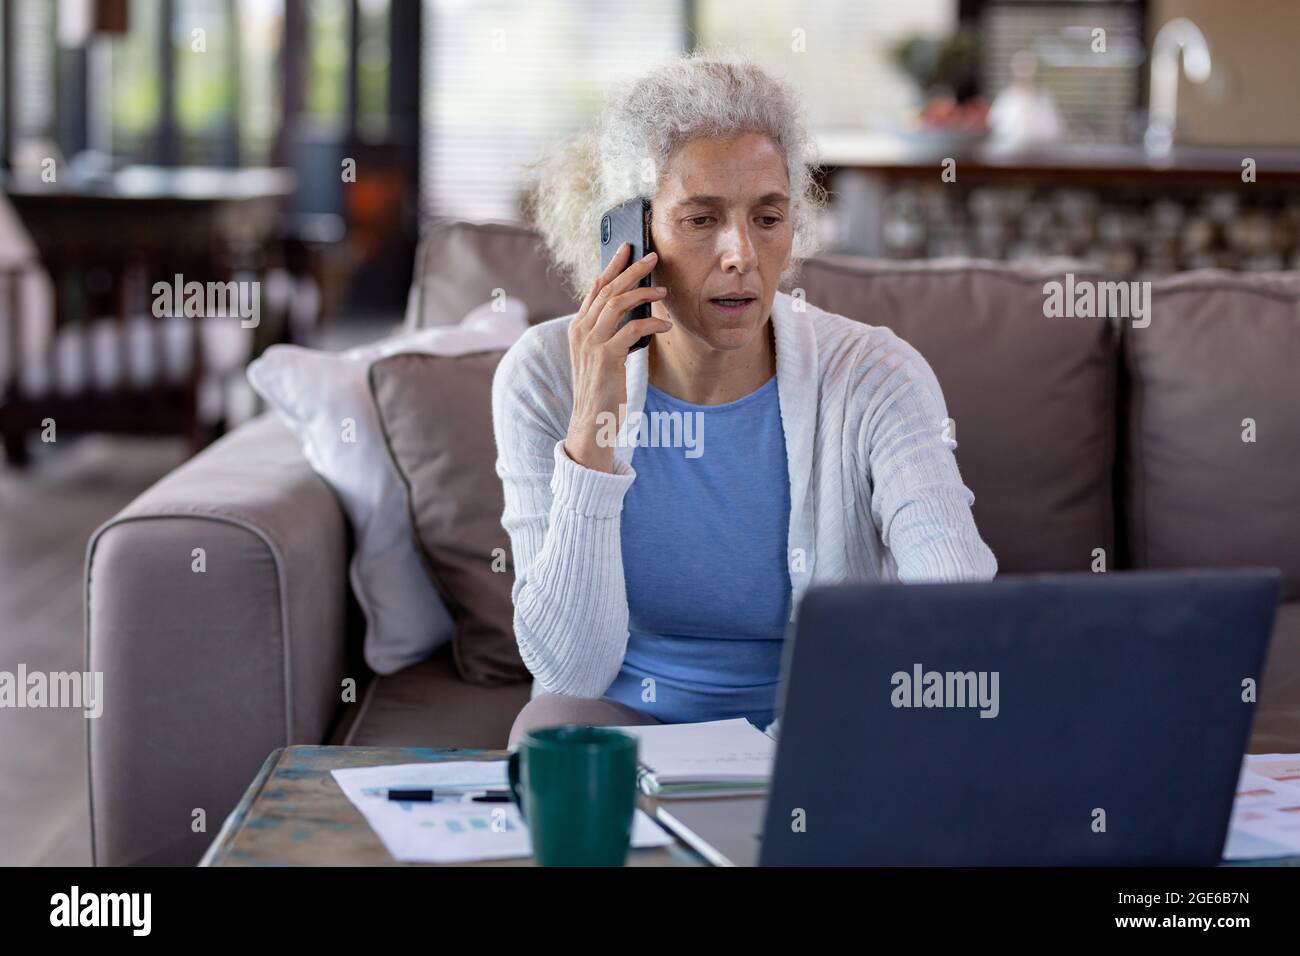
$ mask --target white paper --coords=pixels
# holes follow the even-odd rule
[[[376,792],[391,789],[456,789],[473,788],[477,791],[490,792],[508,791],[506,761],[472,761],[462,760],[337,769],[331,772],[335,779],[355,804],[358,796],[375,796]]]
[[[386,789],[472,787],[476,790],[496,792],[507,791],[506,761],[448,761],[442,762],[339,769],[331,774],[350,801],[358,808],[394,858],[404,862],[454,863],[527,857],[532,854],[528,829],[513,803],[479,803],[458,799],[417,802],[390,801],[381,793]],[[674,839],[640,809],[635,810],[631,843],[636,848],[670,845]]]
[[[1297,755],[1248,755],[1243,762],[1233,806],[1224,853],[1224,859],[1235,860],[1300,855],[1300,783],[1288,778],[1287,769],[1296,765]]]
[[[659,784],[705,781],[765,781],[771,778],[776,742],[744,718],[708,722],[621,727],[616,728],[639,738],[638,761],[651,772]]]

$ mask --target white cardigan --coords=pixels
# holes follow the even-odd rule
[[[892,331],[832,314],[778,291],[772,307],[779,399],[790,479],[789,551],[792,621],[808,585],[847,582],[989,580],[996,573],[996,560],[976,529],[970,509],[974,499],[958,473],[942,391],[926,360]],[[621,668],[627,644],[629,616],[621,554],[620,519],[624,495],[634,480],[635,428],[645,405],[649,349],[633,351],[626,362],[628,422],[615,453],[613,474],[588,469],[570,460],[563,447],[573,404],[566,316],[531,327],[501,360],[493,382],[493,423],[504,496],[503,525],[510,538],[514,567],[514,629],[523,661],[535,678],[534,690],[581,697],[602,697]],[[664,554],[664,561],[690,562],[704,575],[727,555]]]

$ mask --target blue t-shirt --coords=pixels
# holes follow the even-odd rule
[[[636,477],[625,496],[621,519],[621,544],[629,612],[629,639],[624,664],[606,695],[668,724],[745,717],[762,728],[772,721],[790,598],[787,547],[790,502],[788,472],[776,377],[748,395],[724,405],[691,405],[648,384],[641,436],[631,458]]]

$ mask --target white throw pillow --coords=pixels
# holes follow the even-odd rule
[[[508,348],[527,328],[527,307],[522,301],[508,297],[477,307],[456,326],[444,326],[401,335],[336,354],[287,345],[272,346],[247,369],[252,388],[277,410],[300,441],[309,464],[334,490],[355,531],[355,551],[350,564],[350,582],[366,618],[364,653],[368,665],[379,674],[390,674],[423,659],[452,638],[453,620],[425,571],[416,547],[405,495],[386,451],[368,383],[368,369],[376,360],[405,351],[451,356]]]

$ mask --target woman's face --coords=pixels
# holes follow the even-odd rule
[[[790,219],[789,181],[783,155],[771,140],[759,133],[746,133],[731,139],[700,138],[689,142],[676,152],[652,201],[652,230],[654,247],[659,257],[652,279],[669,290],[665,299],[652,304],[653,315],[670,318],[679,329],[717,350],[738,350],[751,342],[768,319],[779,279],[789,260],[794,236]],[[736,308],[720,305],[715,298],[749,297],[749,304]]]

